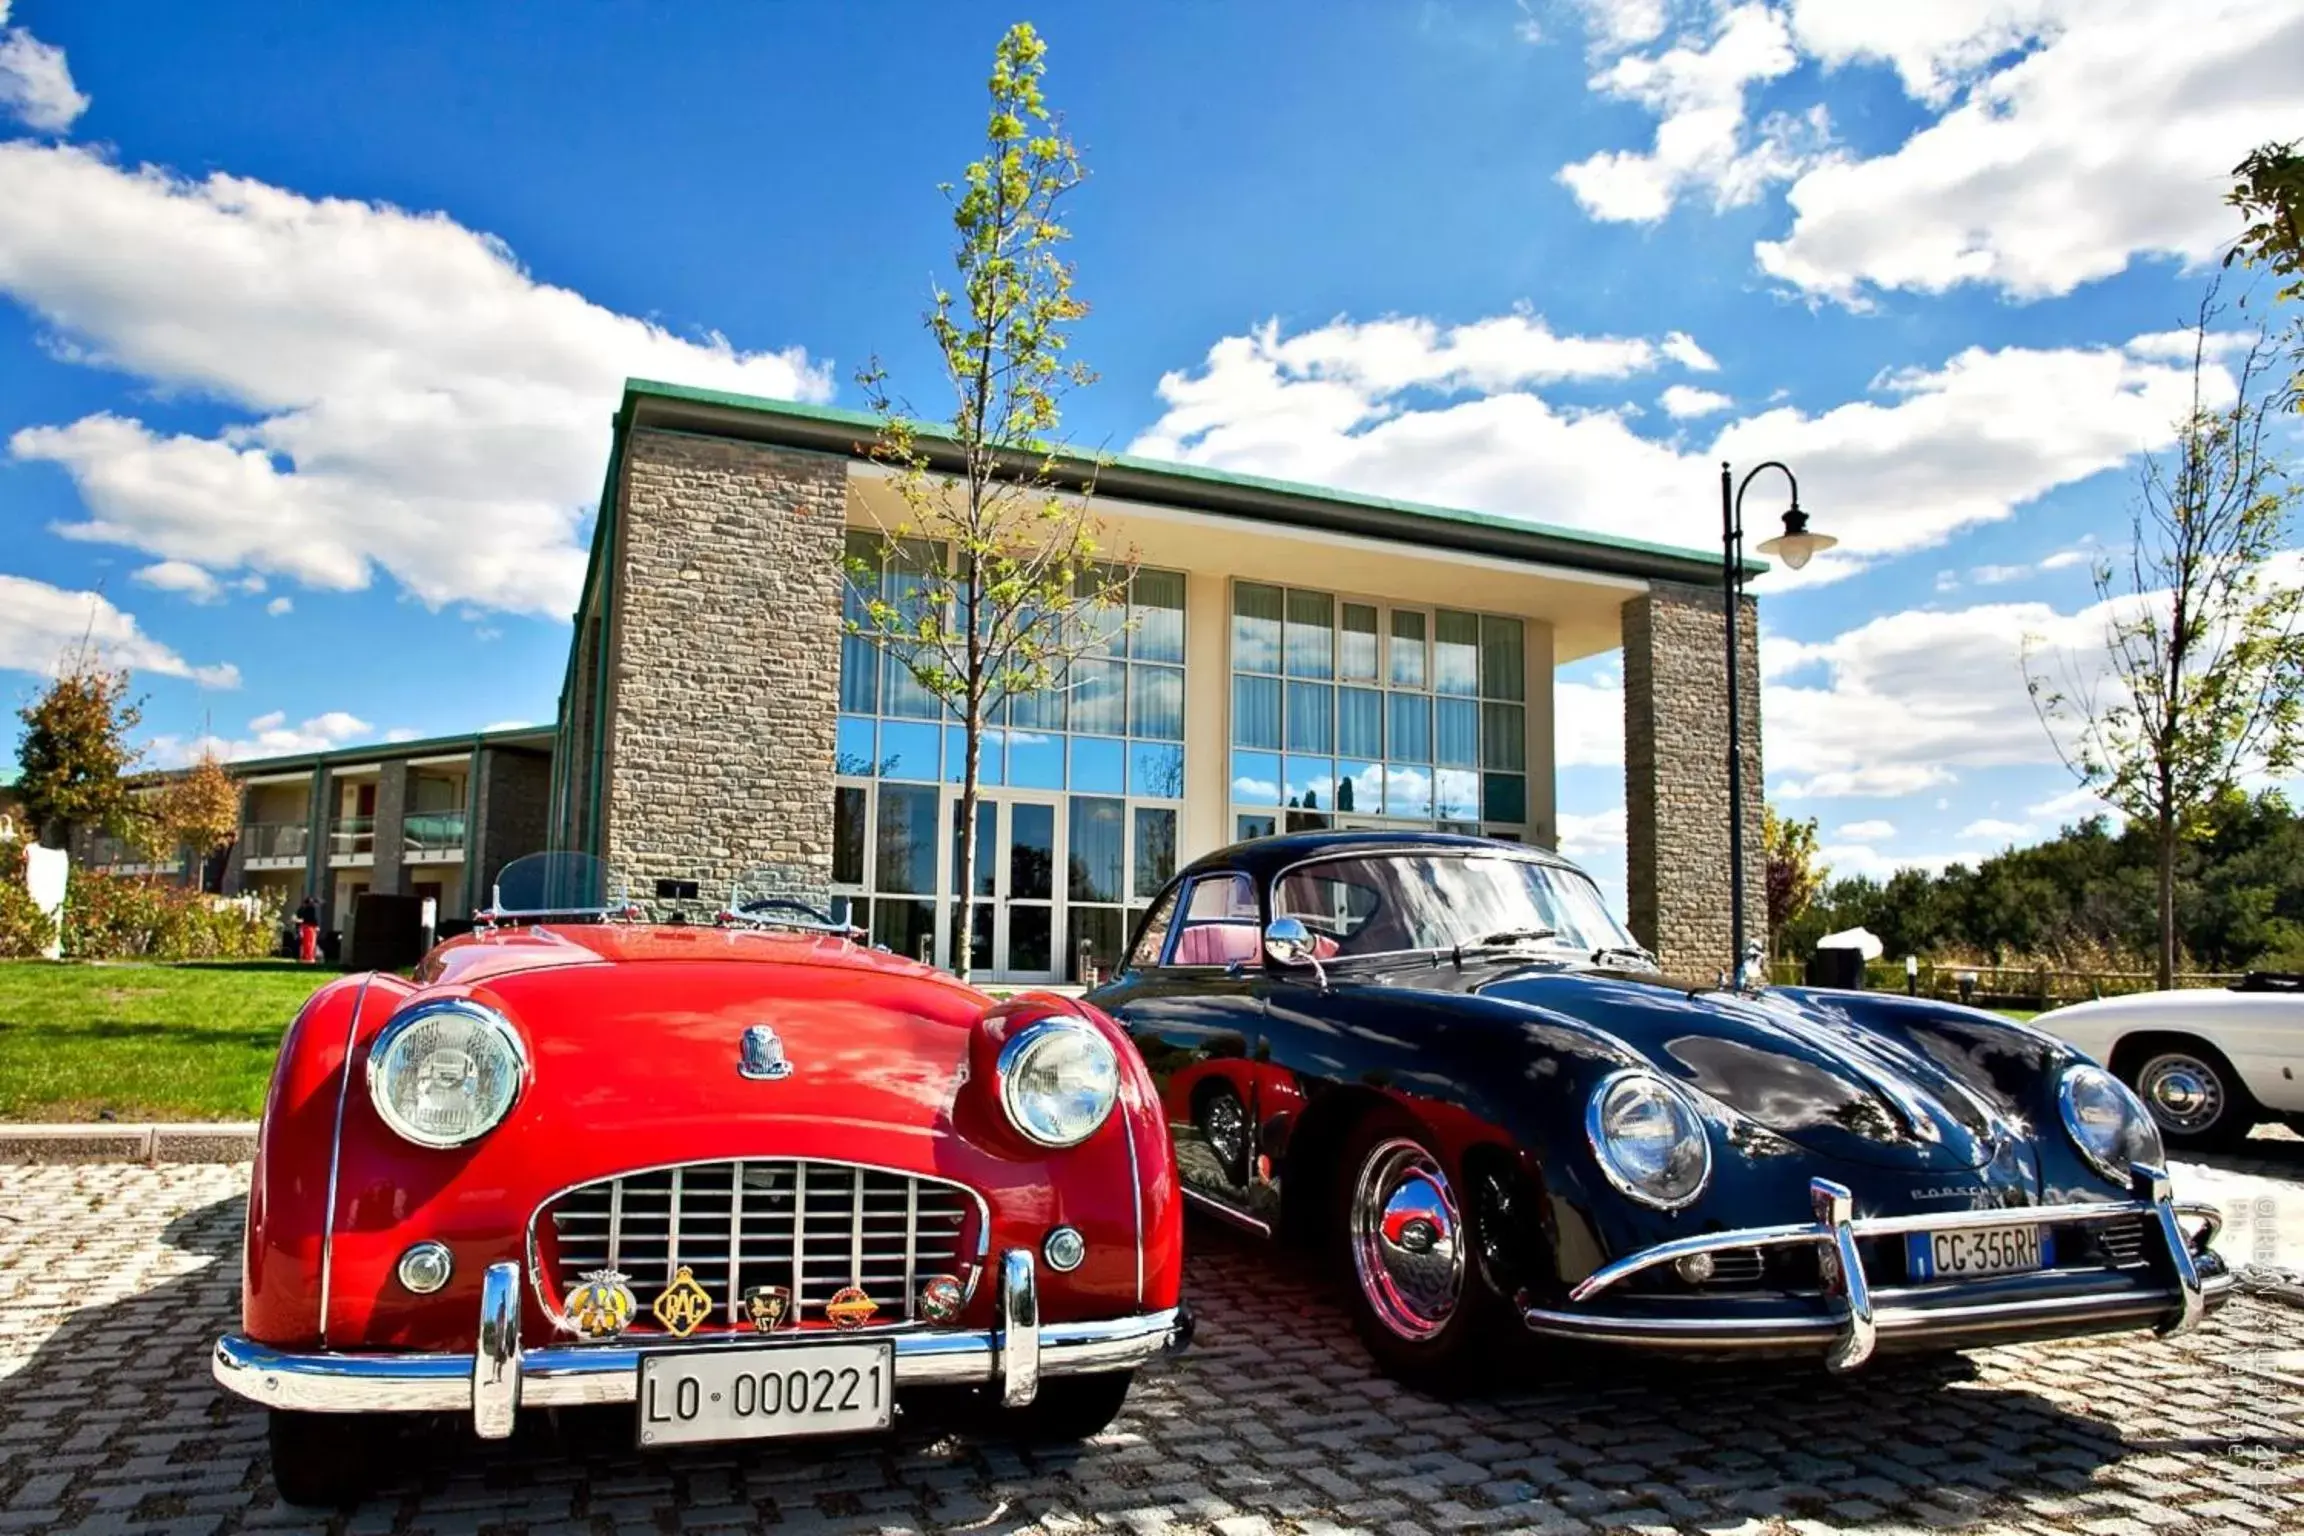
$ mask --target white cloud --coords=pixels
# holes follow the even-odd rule
[[[193,665],[172,649],[143,633],[132,615],[120,609],[97,592],[65,590],[28,578],[0,573],[0,668],[50,676],[85,644],[105,665],[156,675],[186,679],[203,687],[228,689],[240,685],[238,669],[229,663]]]
[[[528,728],[536,723],[525,719],[507,719],[489,723],[481,728],[483,732],[503,731]]]
[[[1837,841],[1863,843],[1874,843],[1894,837],[1897,831],[1892,823],[1881,819],[1871,819],[1847,823],[1837,828],[1833,835]]]
[[[293,611],[293,601],[284,595],[273,598],[267,603],[265,611],[269,615],[275,617],[283,616]]]
[[[132,573],[135,581],[159,590],[179,593],[195,603],[206,604],[221,601],[224,587],[204,568],[186,561],[168,560],[141,568]]]
[[[2052,296],[2119,272],[2139,256],[2204,262],[2237,233],[2237,219],[2222,202],[2228,168],[2259,142],[2293,136],[2304,105],[2304,8],[2255,0],[2197,0],[1881,6],[1853,0],[1797,4],[1793,28],[1800,44],[1828,62],[1864,57],[1890,58],[1918,96],[1937,105],[1951,99],[1955,80],[2029,39],[2038,45],[1973,82],[1959,101],[1892,151],[1868,158],[1841,156],[1810,166],[1785,193],[1795,216],[1787,237],[1755,247],[1763,270],[1807,292],[1860,306],[1873,289],[1934,293],[1971,282],[2023,300]]]
[[[1688,419],[1717,413],[1734,405],[1733,398],[1723,393],[1682,384],[1673,384],[1662,392],[1659,403],[1668,415],[1676,419]]]
[[[1980,585],[1998,585],[2013,582],[2032,574],[2034,567],[2022,564],[1988,564],[1972,568],[1969,573],[1970,579]]]
[[[1934,874],[1955,863],[1975,866],[1983,856],[1971,851],[1908,853],[1883,853],[1869,845],[1836,843],[1820,846],[1817,859],[1835,879],[1860,877],[1883,882],[1902,869],[1919,869]]]
[[[1667,334],[1658,347],[1665,357],[1694,372],[1715,372],[1720,366],[1716,359],[1685,332],[1676,331]]]
[[[2098,816],[2109,816],[2116,826],[2124,819],[2120,813],[2087,789],[2076,787],[2026,807],[2026,814],[2059,825],[2072,824]]]
[[[21,26],[0,31],[0,114],[12,116],[39,133],[63,133],[88,107],[91,99],[75,87],[62,48],[39,41]],[[6,0],[0,0],[0,25],[7,21],[10,8]]]
[[[246,736],[228,738],[208,733],[187,738],[164,734],[154,736],[146,748],[146,760],[151,766],[165,768],[191,763],[206,755],[228,761],[331,750],[372,737],[375,726],[348,711],[328,711],[290,726],[285,711],[275,710],[248,720]]]
[[[1572,0],[1575,9],[1581,12],[1596,55],[1615,53],[1653,41],[1663,33],[1671,17],[1670,0]]]
[[[1803,501],[1842,543],[1803,572],[1771,574],[1768,591],[1827,581],[1887,556],[1937,544],[1964,528],[2001,520],[2047,491],[2119,466],[2138,451],[2163,446],[2190,401],[2190,370],[2111,347],[1967,349],[1937,367],[1896,370],[1877,380],[1868,396],[1814,412],[1785,404],[1727,420],[1711,443],[1664,444],[1634,431],[1630,409],[1558,407],[1533,386],[1559,378],[1616,379],[1656,365],[1668,348],[1639,338],[1563,338],[1529,315],[1449,329],[1400,318],[1361,325],[1343,319],[1291,336],[1270,322],[1212,345],[1198,369],[1162,376],[1163,415],[1130,446],[1136,453],[1702,548],[1717,538],[1716,504],[1706,492],[1723,457],[1742,463],[1777,457],[1799,466]],[[1765,527],[1774,487],[1756,484],[1746,516]],[[2229,393],[2227,374],[2209,370],[2210,399]]]
[[[2098,553],[2091,547],[2074,547],[2050,553],[2038,564],[2041,571],[2053,571],[2092,563]]]
[[[1618,805],[1596,813],[1563,813],[1558,816],[1559,832],[1557,851],[1574,858],[1611,854],[1620,857],[1627,837],[1627,812],[1624,806]]]
[[[829,375],[800,351],[742,352],[721,336],[684,337],[535,280],[500,242],[439,214],[299,194],[221,173],[193,182],[156,168],[124,169],[85,149],[20,141],[0,144],[0,284],[50,328],[57,354],[239,407],[249,418],[213,436],[163,432],[111,412],[19,431],[10,443],[17,458],[61,464],[76,482],[88,514],[58,531],[224,572],[246,569],[336,591],[365,587],[379,566],[419,600],[563,616],[573,604],[586,556],[577,534],[598,491],[611,410],[627,374],[773,396],[825,398]]]
[[[1645,106],[1659,121],[1648,151],[1603,151],[1561,170],[1558,177],[1591,217],[1605,221],[1651,223],[1663,218],[1685,191],[1708,188],[1716,210],[1749,204],[1772,182],[1788,180],[1816,158],[1829,136],[1828,118],[1820,105],[1802,114],[1773,114],[1762,122],[1753,142],[1745,143],[1748,90],[1792,72],[1798,61],[1784,17],[1765,4],[1748,3],[1723,11],[1707,36],[1684,35],[1661,52],[1625,52],[1596,71],[1588,85],[1596,93]]]
[[[2005,843],[2033,835],[2035,828],[2030,824],[1989,817],[1985,817],[1970,822],[1959,831],[1958,837],[1965,840],[1981,840]]]
[[[1623,762],[1623,699],[1620,681],[1554,684],[1554,718],[1555,765],[1561,768],[1585,766],[1617,766]]]

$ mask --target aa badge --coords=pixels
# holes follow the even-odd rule
[[[669,1332],[683,1338],[695,1331],[711,1314],[713,1306],[709,1293],[695,1280],[688,1266],[679,1266],[671,1284],[654,1301],[652,1309],[656,1317]]]
[[[826,1314],[836,1327],[843,1330],[860,1328],[872,1318],[880,1308],[860,1287],[850,1286],[837,1292],[826,1305]]]
[[[769,1333],[782,1326],[791,1314],[791,1295],[786,1288],[778,1286],[764,1286],[751,1289],[744,1296],[745,1315],[757,1333]]]
[[[584,1273],[579,1282],[567,1295],[564,1308],[567,1318],[579,1335],[587,1339],[608,1339],[616,1337],[629,1325],[638,1304],[625,1275],[613,1269],[601,1269]]]

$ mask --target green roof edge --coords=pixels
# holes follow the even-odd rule
[[[1077,462],[1109,465],[1140,474],[1499,531],[1539,536],[1604,552],[1611,551],[1718,569],[1719,558],[1705,551],[1504,516],[1121,454],[1091,455],[1072,448],[1064,456]],[[619,437],[630,427],[632,402],[639,397],[653,397],[877,432],[881,419],[869,413],[627,376],[617,422]],[[927,441],[948,444],[957,442],[948,431],[922,426],[917,435]],[[1748,577],[1771,569],[1767,562],[1747,557],[1743,566]]]

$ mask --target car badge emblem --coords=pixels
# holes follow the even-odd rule
[[[851,1286],[838,1291],[825,1306],[826,1314],[838,1329],[848,1330],[859,1328],[871,1320],[880,1308],[860,1287]]]
[[[741,1038],[739,1060],[739,1072],[742,1077],[753,1080],[777,1080],[790,1076],[793,1069],[785,1055],[782,1042],[773,1028],[764,1024],[756,1024],[746,1028]]]
[[[671,1284],[656,1298],[652,1308],[654,1314],[667,1330],[679,1337],[687,1337],[707,1319],[713,1309],[710,1295],[694,1278],[688,1266],[679,1266]]]
[[[920,1310],[924,1319],[933,1324],[946,1324],[958,1319],[965,1299],[964,1289],[956,1276],[936,1275],[923,1282],[920,1294]]]
[[[745,1315],[756,1332],[769,1333],[784,1325],[791,1313],[791,1294],[786,1288],[778,1286],[764,1286],[751,1289],[743,1296]]]
[[[636,1298],[622,1273],[613,1269],[600,1269],[585,1273],[567,1295],[564,1310],[568,1320],[578,1334],[587,1339],[613,1339],[628,1326],[637,1308]]]

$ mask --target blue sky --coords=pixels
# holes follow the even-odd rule
[[[2189,379],[2164,334],[2184,324],[2232,227],[2222,173],[2254,142],[2304,131],[2304,15],[2224,0],[2006,0],[1890,10],[1858,0],[1464,0],[1455,4],[1035,8],[1050,47],[1049,88],[1094,173],[1074,209],[1080,288],[1095,306],[1075,345],[1103,376],[1069,411],[1073,440],[1701,546],[1717,537],[1715,461],[1789,458],[1843,557],[1763,582],[1770,792],[1788,811],[1817,817],[1844,873],[1978,854],[2045,834],[2078,809],[2022,694],[2023,639],[2085,644],[2094,552],[2120,542],[2132,455],[2163,445]],[[948,245],[935,184],[958,173],[982,124],[982,71],[1010,11],[975,6],[317,7],[0,3],[0,686],[19,696],[85,631],[138,670],[158,760],[205,736],[241,753],[550,717],[618,380],[628,372],[859,405],[851,373],[872,352],[927,388],[918,312]],[[1605,872],[1621,858],[1614,662],[1604,658],[1562,672],[1563,841]]]

